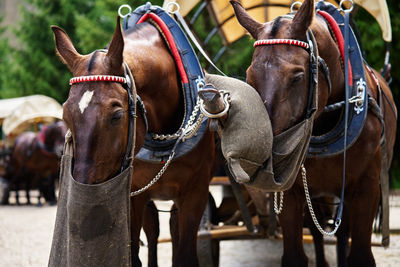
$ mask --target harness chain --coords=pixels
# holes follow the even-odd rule
[[[280,192],[274,192],[274,210],[277,215],[278,215],[282,212],[283,208],[283,204],[284,192],[282,191]],[[280,193],[280,200],[279,207],[278,209],[277,198],[278,193]]]
[[[132,197],[138,195],[143,192],[147,190],[149,188],[156,182],[158,181],[166,170],[172,160],[175,155],[175,151],[173,151],[157,175],[145,186],[137,190],[130,193],[131,198]]]
[[[337,231],[339,227],[340,223],[339,224],[335,223],[335,227],[333,231],[329,232],[325,231],[320,225],[313,209],[310,196],[307,183],[306,170],[304,166],[304,164],[302,164],[301,169],[302,178],[303,182],[305,195],[307,204],[309,209],[310,214],[314,223],[317,228],[322,234],[330,236],[334,235]]]
[[[164,173],[170,164],[173,159],[175,155],[175,151],[177,147],[180,142],[184,142],[185,140],[190,138],[196,133],[200,126],[203,120],[204,116],[202,113],[200,113],[195,123],[194,121],[199,110],[200,103],[200,99],[199,97],[187,124],[184,128],[182,128],[177,132],[181,132],[168,159],[165,163],[161,169],[153,179],[145,186],[137,190],[130,193],[131,197],[135,196],[145,191],[158,181]]]

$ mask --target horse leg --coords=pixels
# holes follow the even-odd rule
[[[371,238],[373,221],[378,208],[380,195],[379,178],[379,166],[375,168],[373,163],[371,163],[367,173],[356,186],[354,192],[350,201],[347,201],[349,208],[349,214],[351,214],[350,226],[352,242],[349,256],[347,262],[349,266],[361,266],[365,267],[372,266],[376,266],[371,247]],[[376,173],[372,172],[376,169]]]
[[[146,235],[148,246],[148,267],[158,267],[157,260],[157,244],[160,231],[159,226],[159,222],[158,211],[153,201],[149,201],[144,211],[143,224],[143,229]]]
[[[19,205],[20,205],[19,197],[20,183],[17,181],[15,184],[15,190],[16,194],[15,196],[16,200],[16,204]]]
[[[183,196],[179,199],[177,204],[178,210],[178,219],[179,233],[178,250],[173,262],[174,267],[182,266],[183,267],[189,266],[194,267],[198,267],[197,250],[197,235],[200,222],[208,200],[208,182],[201,187],[198,183],[196,188],[192,190],[187,190]]]
[[[177,259],[177,256],[179,239],[178,212],[175,203],[172,207],[169,223],[170,227],[170,231],[172,242],[172,257],[174,263]]]
[[[55,179],[57,178],[53,174],[49,176],[50,181],[49,182],[49,187],[47,193],[48,191],[48,200],[50,205],[55,205],[57,202],[55,190]]]
[[[302,196],[302,191],[292,187],[293,188],[285,192],[284,199],[284,204],[282,213],[279,216],[279,221],[282,228],[283,236],[284,253],[283,253],[281,265],[290,267],[301,266],[307,266],[308,262],[307,256],[304,251],[302,240],[303,234],[303,220],[304,200]]]
[[[10,184],[14,184],[15,188],[16,195],[15,196],[16,200],[16,204],[19,205],[20,205],[19,196],[20,185],[21,177],[22,177],[19,170],[18,172],[17,170],[17,172],[13,177]]]
[[[349,233],[348,216],[346,213],[346,208],[344,208],[343,213],[342,221],[340,226],[336,234],[337,242],[336,248],[337,256],[337,263],[338,267],[346,267],[347,265],[347,258],[349,251],[350,247],[349,246]]]
[[[26,189],[25,187],[26,192],[27,204],[30,205],[31,205],[30,198],[30,179],[27,179],[26,182]]]
[[[131,197],[131,208],[130,212],[131,218],[130,216],[131,222],[131,257],[132,267],[141,267],[142,264],[139,257],[140,241],[140,231],[142,227],[144,209],[145,209],[146,200],[142,195],[138,195],[140,196]]]

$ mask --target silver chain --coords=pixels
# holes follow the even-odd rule
[[[193,136],[195,132],[197,132],[198,129],[204,117],[205,116],[201,113],[198,118],[196,122],[197,123],[193,125],[193,128],[189,129],[192,125],[195,119],[197,114],[200,107],[200,98],[198,98],[196,104],[196,105],[193,110],[188,122],[185,128],[180,128],[176,133],[172,134],[152,134],[152,138],[156,140],[165,140],[178,139],[182,134],[186,135],[191,134],[190,136],[186,136],[181,140],[184,141]],[[193,134],[191,133],[194,132]]]
[[[190,117],[188,123],[184,129],[182,131],[182,136],[183,134],[182,141],[184,141],[192,137],[193,137],[198,130],[203,120],[204,116],[204,114],[200,113],[195,123],[194,122],[198,112],[200,108],[201,102],[200,98],[198,96],[196,104]]]
[[[180,134],[178,138],[177,142],[184,142],[185,140],[190,138],[196,133],[200,126],[203,120],[204,116],[201,112],[199,116],[195,123],[194,122],[194,121],[199,110],[200,104],[200,98],[198,98],[197,101],[196,106],[195,106],[187,124],[184,128],[179,130]],[[175,149],[177,145],[178,144],[176,144],[173,150],[168,159],[163,166],[156,176],[145,186],[140,189],[137,190],[130,193],[131,197],[135,196],[145,191],[149,188],[160,179],[173,159],[175,155]]]
[[[152,138],[155,140],[168,140],[175,139],[179,138],[179,137],[181,133],[181,129],[179,129],[176,133],[172,134],[152,134]]]
[[[309,192],[307,182],[306,174],[306,170],[304,166],[304,164],[302,164],[301,169],[302,176],[305,194],[306,199],[309,211],[311,216],[314,223],[317,228],[322,234],[330,236],[334,235],[337,231],[339,227],[340,223],[339,224],[335,223],[335,227],[333,231],[329,232],[326,231],[322,228],[317,219],[313,209]]]
[[[142,188],[132,192],[130,194],[131,197],[135,196],[145,191],[149,188],[156,182],[158,181],[166,170],[173,158],[175,154],[175,152],[173,152],[169,157],[167,161],[166,161],[164,165],[159,172],[147,185]]]
[[[277,215],[281,213],[283,209],[283,203],[284,193],[282,190],[281,192],[274,192],[274,210]],[[278,193],[280,193],[280,200],[279,207],[278,209],[277,197]]]

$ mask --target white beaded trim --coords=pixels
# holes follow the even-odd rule
[[[76,83],[86,82],[99,81],[105,81],[123,83],[127,83],[127,82],[126,78],[118,76],[106,75],[90,75],[86,76],[82,76],[74,77],[70,79],[69,84],[72,85]]]

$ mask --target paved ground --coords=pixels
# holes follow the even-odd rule
[[[53,230],[56,211],[56,207],[52,206],[45,206],[41,207],[21,205],[23,206],[9,205],[11,206],[0,206],[0,267],[42,267],[47,265]],[[220,261],[220,266],[225,267],[235,267],[244,266],[248,267],[269,266],[279,266],[282,252],[282,241],[278,240],[249,240],[245,241],[225,241],[221,242]],[[373,251],[377,262],[377,266],[400,266],[400,235],[391,235],[391,246],[387,249],[380,247],[373,247]],[[400,229],[400,197],[391,197],[391,228],[395,228]],[[159,254],[158,261],[160,267],[171,266],[171,247],[169,243],[159,244]],[[161,237],[168,237],[169,233],[168,224],[168,214],[164,213],[160,213],[161,220],[162,224],[161,229]],[[331,266],[336,266],[335,261],[335,249],[333,245],[326,245],[327,257]],[[310,266],[315,266],[313,251],[313,246],[310,244],[305,244],[306,252],[310,259]],[[142,247],[140,255],[145,267],[146,261],[147,251],[146,247]],[[169,208],[170,202],[156,202],[160,209]],[[373,236],[373,240],[379,242],[380,236]]]

